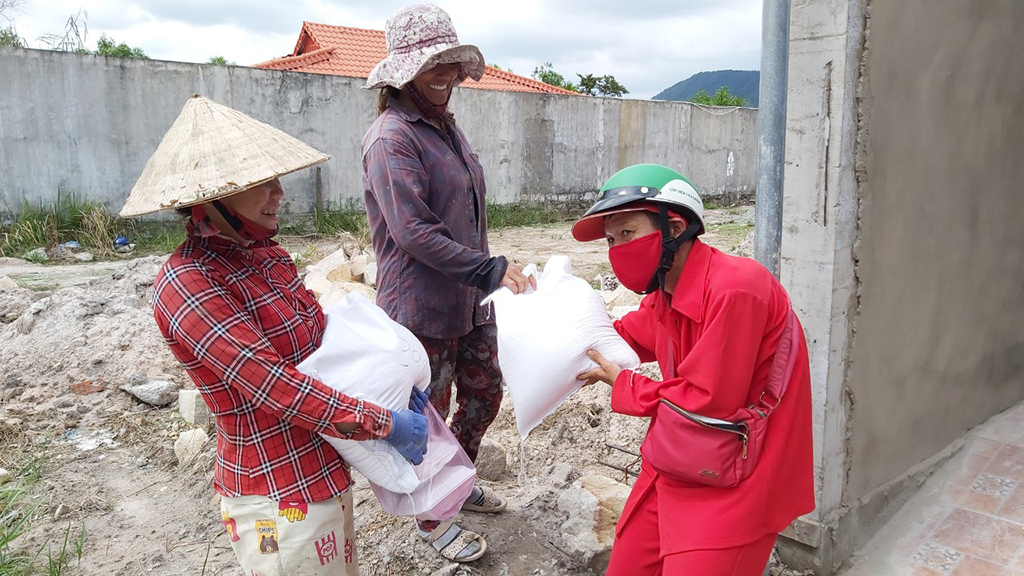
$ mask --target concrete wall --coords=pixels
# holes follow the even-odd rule
[[[376,94],[362,89],[360,79],[232,67],[125,59],[0,47],[0,77],[6,82],[0,99],[0,212],[17,212],[25,199],[32,204],[52,202],[60,189],[103,203],[116,213],[148,159],[190,95],[197,92],[275,126],[332,155],[331,161],[285,178],[287,212],[309,213],[318,200],[329,209],[361,201],[361,137],[372,121]],[[753,194],[756,168],[756,109],[725,110],[678,103],[467,90],[454,94],[451,107],[480,157],[487,174],[490,200],[500,203],[539,199],[568,200],[593,191],[617,169],[635,162],[656,162],[679,168],[711,199]]]
[[[1024,398],[1024,231],[1024,80],[1024,39],[1014,27],[1024,19],[1024,4],[1014,0],[992,0],[966,3],[953,0],[792,0],[782,278],[805,325],[811,354],[818,509],[789,528],[782,550],[784,558],[827,576],[892,515],[932,470],[960,446],[959,438],[975,425]]]
[[[846,499],[862,498],[945,447],[972,427],[1024,398],[1024,151],[1024,37],[1018,27],[1024,20],[1024,3],[1017,0],[992,0],[981,2],[902,0],[872,2],[864,95],[865,180],[861,187],[860,242],[855,254],[859,262],[860,303],[848,385],[855,404],[850,434],[850,472]]]

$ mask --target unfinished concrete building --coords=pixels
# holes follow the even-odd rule
[[[812,358],[818,509],[790,527],[782,554],[791,564],[814,568],[819,576],[830,574],[897,511],[927,476],[961,447],[960,438],[972,428],[1024,399],[1024,253],[1024,60],[1024,4],[1015,0],[792,0],[782,276],[805,323]]]

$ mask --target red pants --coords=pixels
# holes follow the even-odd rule
[[[653,486],[641,498],[632,514],[617,529],[606,576],[762,576],[768,563],[777,535],[771,534],[749,544],[731,548],[688,551],[666,555],[661,554],[656,490]]]

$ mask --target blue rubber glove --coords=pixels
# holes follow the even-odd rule
[[[429,389],[422,391],[415,387],[413,387],[409,404],[409,409],[414,411],[419,414],[424,414],[425,405],[429,402]]]
[[[398,412],[391,411],[393,422],[392,432],[384,439],[390,444],[396,448],[400,454],[415,465],[422,463],[426,449],[428,434],[426,417],[411,410],[406,410]]]

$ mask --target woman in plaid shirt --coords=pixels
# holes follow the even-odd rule
[[[342,394],[294,368],[320,345],[326,322],[314,295],[303,286],[291,257],[270,238],[276,233],[282,190],[278,176],[327,160],[326,156],[276,129],[198,96],[191,99],[149,162],[121,214],[128,217],[175,206],[188,215],[187,237],[158,272],[154,285],[154,313],[160,332],[195,384],[216,418],[217,456],[214,471],[214,489],[221,494],[221,518],[246,574],[357,575],[349,468],[322,435],[356,440],[386,439],[415,464],[422,460],[426,442],[426,419],[414,410],[394,412]]]

